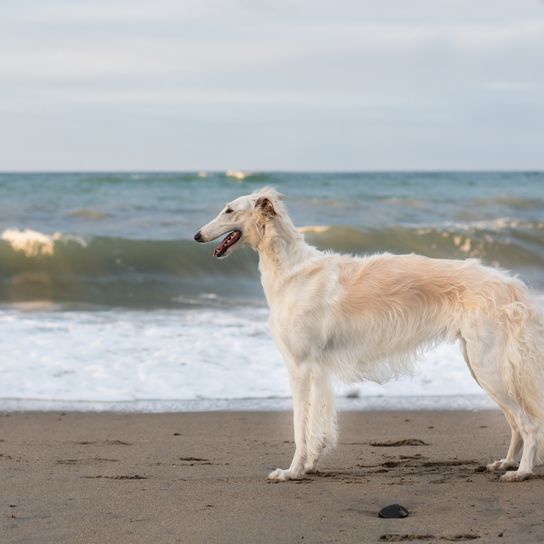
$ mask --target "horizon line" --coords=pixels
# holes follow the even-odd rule
[[[113,173],[120,174],[174,174],[181,173],[186,174],[202,172],[206,174],[226,174],[230,171],[235,172],[242,172],[249,175],[290,173],[305,174],[349,174],[382,173],[514,173],[539,174],[544,173],[544,167],[540,168],[426,168],[358,169],[255,169],[248,168],[232,169],[206,169],[202,168],[190,169],[72,169],[32,169],[28,170],[20,169],[0,170],[0,175],[11,174],[109,174]]]

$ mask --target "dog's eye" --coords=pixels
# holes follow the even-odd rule
[[[234,210],[233,209],[229,207],[229,208],[226,209],[225,212],[227,214],[233,213]]]

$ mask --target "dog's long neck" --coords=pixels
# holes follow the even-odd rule
[[[263,287],[269,304],[275,291],[281,288],[282,283],[303,263],[314,257],[318,256],[320,252],[315,248],[306,243],[303,236],[295,227],[289,218],[282,214],[265,223],[264,228],[264,233],[257,247],[259,254],[259,267]]]

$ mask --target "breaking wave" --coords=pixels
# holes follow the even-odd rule
[[[7,229],[0,235],[0,302],[44,299],[58,301],[79,301],[110,305],[137,304],[167,306],[189,300],[212,300],[201,296],[210,293],[235,297],[252,292],[260,296],[256,254],[250,250],[238,251],[227,259],[219,261],[212,256],[213,244],[204,246],[189,240],[148,240],[113,237],[78,237],[59,233],[47,234],[31,230]],[[301,227],[308,241],[320,248],[345,253],[364,254],[386,251],[397,253],[414,253],[443,258],[479,258],[485,263],[510,269],[528,276],[542,288],[541,270],[544,266],[544,222],[525,223],[506,219],[467,225],[454,224],[437,227],[391,227],[365,230],[347,226],[332,226],[322,225]]]
[[[351,227],[333,226],[317,226],[301,228],[308,240],[319,247],[347,253],[371,253],[383,251],[390,251],[396,253],[418,253],[432,257],[461,259],[470,257],[479,259],[488,264],[515,269],[522,267],[544,267],[544,222],[523,223],[514,220],[500,219],[494,221],[471,224],[454,224],[437,227],[390,227],[363,230]]]
[[[83,247],[87,246],[85,242],[82,238],[72,236],[68,236],[61,233],[55,233],[51,235],[47,235],[40,232],[29,229],[22,230],[16,229],[7,229],[1,234],[1,239],[8,243],[12,250],[27,257],[52,256],[55,252],[55,244],[58,242],[75,242]]]

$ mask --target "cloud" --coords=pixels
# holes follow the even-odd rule
[[[33,23],[55,25],[80,24],[130,24],[136,22],[142,22],[152,24],[158,22],[167,22],[173,20],[192,20],[212,15],[217,8],[228,5],[228,2],[197,2],[189,0],[182,2],[171,0],[158,0],[153,2],[137,0],[126,1],[120,0],[84,2],[80,1],[51,1],[31,2],[22,0],[9,9],[7,14],[13,22]]]
[[[438,134],[485,131],[490,117],[505,130],[514,130],[523,146],[523,122],[529,135],[542,121],[544,109],[540,99],[544,86],[544,9],[533,1],[486,0],[476,3],[466,0],[393,0],[381,3],[368,0],[310,1],[207,0],[95,1],[22,0],[0,6],[0,109],[5,116],[26,116],[25,131],[34,123],[56,141],[52,151],[62,163],[65,132],[54,133],[55,122],[71,125],[75,119],[106,118],[121,126],[129,114],[145,125],[159,127],[169,115],[197,131],[204,122],[213,128],[208,141],[217,149],[226,126],[234,122],[257,128],[269,146],[280,130],[296,135],[295,147],[301,149],[300,162],[312,168],[313,157],[303,139],[315,140],[315,123],[343,128],[322,132],[324,157],[333,164],[347,155],[337,153],[341,141],[346,150],[358,148],[349,138],[359,138],[371,146],[379,145],[371,135],[385,130],[397,147],[408,137],[422,144],[414,160],[425,162],[430,150],[440,145]],[[13,157],[24,155],[12,133],[19,130],[16,122],[0,129],[0,141]],[[476,146],[500,146],[501,131],[496,131]],[[345,168],[357,167],[358,155],[354,150]],[[158,140],[147,149],[151,161],[157,154]],[[93,125],[94,138],[102,138],[101,127]],[[135,137],[129,130],[121,136],[129,140]],[[390,161],[407,160],[390,155]],[[252,138],[248,129],[242,137]],[[533,140],[527,148],[536,149]]]
[[[279,38],[274,34],[263,35],[253,30],[241,35],[228,33],[213,37],[183,36],[162,38],[134,35],[120,38],[112,34],[97,41],[86,39],[63,39],[62,35],[41,45],[31,42],[16,47],[0,56],[0,78],[20,77],[37,79],[58,77],[81,78],[139,76],[166,74],[195,74],[217,70],[223,72],[265,68],[267,64],[290,63],[316,63],[323,58],[329,59],[335,56],[342,62],[342,55],[356,56],[362,61],[379,62],[380,56],[404,58],[410,54],[421,54],[438,47],[442,53],[464,57],[472,63],[478,63],[478,55],[498,54],[500,49],[523,49],[527,54],[543,58],[537,51],[544,38],[544,21],[489,25],[478,24],[445,24],[430,26],[419,24],[375,24],[313,25],[309,27],[292,27]],[[425,64],[425,56],[420,61]]]

